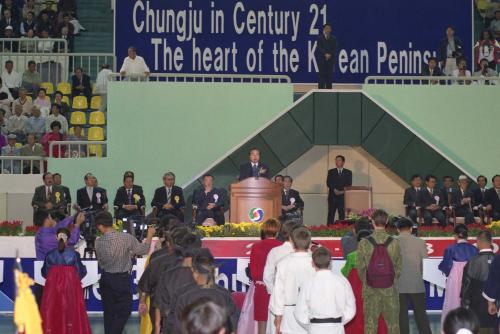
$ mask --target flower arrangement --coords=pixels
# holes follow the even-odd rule
[[[260,237],[260,225],[262,225],[258,223],[244,222],[241,223],[227,223],[223,225],[209,226],[197,226],[197,229],[203,237]]]
[[[25,227],[24,236],[32,236],[36,235],[37,231],[38,231],[38,227],[34,225],[30,226]]]
[[[17,236],[22,234],[22,221],[16,220],[12,221],[4,221],[0,222],[0,236]]]

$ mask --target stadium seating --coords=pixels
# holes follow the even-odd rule
[[[101,127],[90,127],[88,130],[88,137],[87,137],[89,141],[100,141],[104,140],[104,129]]]
[[[89,124],[92,125],[103,125],[106,123],[105,118],[105,114],[101,111],[93,111],[95,112],[91,112],[89,118]]]
[[[70,122],[70,124],[75,125],[86,125],[86,116],[84,112],[78,111],[74,111],[76,112],[71,113]]]
[[[84,110],[88,109],[88,102],[86,97],[84,96],[76,96],[73,98],[72,107],[73,109]]]
[[[62,102],[64,102],[69,105],[70,105],[70,101],[68,96],[63,96],[62,98]]]
[[[51,95],[54,93],[54,87],[52,83],[50,82],[42,82],[40,85],[40,87],[45,89],[46,90],[46,94]]]
[[[90,109],[95,110],[99,110],[101,106],[101,100],[102,102],[101,96],[93,96],[91,100],[91,102]]]
[[[71,93],[71,84],[67,82],[62,82],[57,85],[57,90],[61,92],[62,94],[66,95],[70,95]]]

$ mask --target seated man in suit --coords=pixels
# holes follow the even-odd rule
[[[53,176],[53,181],[54,185],[61,187],[63,190],[64,197],[66,201],[67,204],[71,204],[72,202],[70,190],[68,187],[62,185],[62,177],[60,173],[54,173]]]
[[[443,74],[439,67],[436,65],[438,65],[437,58],[435,57],[429,57],[428,60],[428,64],[426,67],[425,64],[422,68],[422,72],[421,75],[424,76],[442,76]],[[437,81],[432,81],[433,84],[437,83]]]
[[[422,179],[420,175],[416,174],[412,176],[412,177],[410,182],[412,186],[405,190],[403,203],[406,209],[406,213],[409,218],[415,223],[417,223],[418,217],[417,211],[416,207],[417,195],[421,188]]]
[[[136,221],[141,221],[142,216],[143,212],[142,209],[145,205],[145,200],[142,187],[134,184],[134,173],[128,171],[124,173],[123,182],[124,185],[117,189],[116,196],[115,195],[114,205],[117,210],[116,217],[120,219],[125,218],[130,219],[130,218]],[[140,228],[139,224],[136,226]]]
[[[260,151],[256,148],[252,148],[249,152],[249,160],[251,161],[245,163],[240,166],[239,181],[243,180],[247,178],[254,177],[262,177],[269,178],[269,168],[264,164],[260,162]]]
[[[500,220],[500,175],[495,175],[492,179],[493,187],[486,191],[486,196],[487,210],[491,212],[492,221],[496,221]]]
[[[488,189],[486,187],[487,183],[487,179],[484,175],[479,175],[476,180],[477,180],[477,186],[478,186],[474,191],[473,193],[474,197],[473,201],[476,208],[484,207],[487,205],[486,200],[486,195],[485,197],[486,192]]]
[[[225,223],[224,218],[224,197],[221,191],[213,187],[213,183],[214,179],[212,175],[208,174],[203,176],[203,185],[201,188],[194,190],[192,204],[197,211],[196,218],[196,223],[199,225],[204,223],[208,219],[213,219],[217,225],[222,225]]]
[[[300,196],[299,192],[291,188],[293,181],[292,176],[285,176],[284,179],[282,195],[282,214],[281,218],[284,220],[289,220],[293,221],[302,222],[301,211],[304,207],[304,203]]]
[[[470,224],[474,223],[473,204],[473,194],[469,187],[469,181],[466,175],[461,175],[458,180],[459,188],[454,194],[453,203],[454,210],[457,217],[465,217],[465,224]]]
[[[66,202],[64,196],[63,189],[60,187],[53,184],[53,175],[50,173],[43,173],[43,180],[44,184],[36,188],[32,200],[32,205],[35,210],[47,211],[55,218],[60,218],[64,216],[64,211],[66,206]]]
[[[436,177],[432,175],[429,175],[425,177],[426,183],[426,187],[421,189],[417,196],[417,200],[416,205],[421,208],[423,214],[424,224],[429,227],[432,223],[432,219],[434,218],[438,220],[440,226],[446,226],[445,216],[442,211],[442,209],[445,204],[443,197],[441,192],[436,189],[436,185],[437,181]]]
[[[184,221],[184,214],[185,202],[182,188],[175,186],[175,174],[172,172],[166,172],[163,177],[164,186],[160,187],[155,190],[154,196],[150,205],[157,210],[157,217],[160,219],[166,215],[172,215],[176,216],[179,220]]]
[[[95,176],[91,173],[87,173],[84,177],[85,187],[81,188],[77,190],[77,198],[76,209],[80,211],[81,210],[89,210],[96,211],[107,210],[108,206],[108,200],[106,190],[102,188],[96,186],[97,180]]]
[[[451,176],[444,176],[443,179],[443,187],[441,190],[444,201],[446,207],[449,207],[453,205],[453,199],[456,195],[456,191],[457,191],[454,187],[453,189],[454,182],[454,178]]]

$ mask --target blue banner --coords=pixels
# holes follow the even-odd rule
[[[115,51],[119,69],[129,46],[136,46],[139,55],[144,57],[152,73],[209,73],[289,75],[294,83],[308,83],[317,82],[317,63],[315,57],[316,41],[324,23],[331,23],[338,47],[335,57],[335,70],[334,81],[340,83],[361,83],[367,75],[403,75],[420,74],[422,65],[430,55],[437,56],[440,41],[444,38],[446,27],[452,24],[456,29],[456,34],[463,42],[467,57],[472,56],[472,0],[461,1],[451,0],[422,0],[418,1],[400,0],[375,1],[371,0],[350,1],[334,0],[190,0],[125,0],[116,2],[115,17]]]

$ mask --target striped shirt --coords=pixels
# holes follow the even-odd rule
[[[150,243],[140,243],[135,237],[130,234],[116,231],[111,231],[107,232],[95,241],[95,248],[96,254],[100,268],[106,272],[111,273],[118,273],[131,272],[132,266],[132,258],[136,255],[145,255],[149,252]]]

